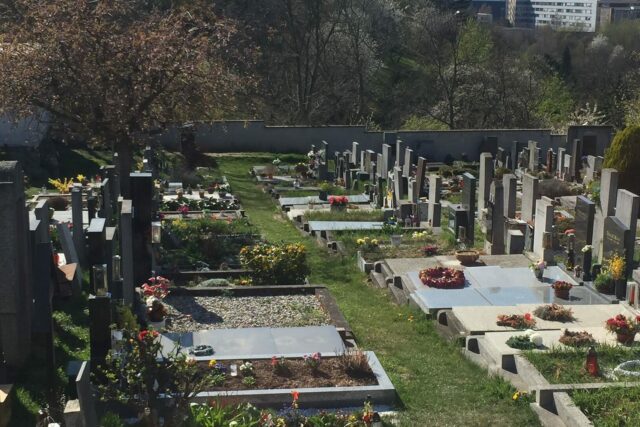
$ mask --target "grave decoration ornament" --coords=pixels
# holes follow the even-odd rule
[[[156,276],[148,279],[141,287],[143,293],[146,299],[145,302],[147,309],[147,317],[150,324],[152,326],[156,329],[160,329],[164,327],[165,322],[168,312],[162,301],[169,293],[168,289],[170,282],[169,280],[161,276]]]
[[[524,334],[526,335],[511,336],[506,342],[509,347],[522,350],[529,350],[538,348],[542,344],[538,345],[532,341],[532,336]]]
[[[623,314],[619,314],[614,317],[607,320],[605,326],[608,331],[616,334],[617,340],[620,343],[626,345],[631,345],[634,341],[636,333],[640,330],[640,316],[636,316],[635,318],[624,316]]]
[[[450,268],[438,267],[433,268],[422,269],[419,274],[419,277],[423,284],[430,287],[442,289],[459,289],[465,287],[465,277],[463,271]]]
[[[549,321],[568,322],[575,320],[572,309],[563,306],[558,304],[552,303],[554,304],[543,305],[538,307],[534,310],[534,314],[541,319]]]
[[[532,263],[529,268],[533,271],[535,275],[538,280],[541,280],[543,276],[544,270],[546,267],[546,263],[544,260],[540,260],[535,263]]]
[[[572,347],[583,347],[592,345],[596,343],[596,342],[592,334],[591,334],[586,331],[576,331],[576,332],[565,329],[562,335],[559,339],[559,343]]]
[[[556,297],[563,299],[568,300],[570,291],[573,286],[571,283],[561,280],[557,280],[550,286],[554,291]]]
[[[512,314],[514,315],[498,315],[496,324],[499,326],[505,326],[517,329],[533,328],[536,324],[536,321],[533,316],[529,313],[525,313],[524,315]]]
[[[330,206],[331,209],[343,209],[347,206],[349,201],[347,197],[345,196],[330,196],[328,199]]]

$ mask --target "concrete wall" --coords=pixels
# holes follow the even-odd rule
[[[209,124],[195,124],[192,129],[195,134],[196,143],[204,152],[252,152],[307,153],[312,143],[319,147],[323,139],[329,143],[331,151],[344,151],[351,148],[352,141],[358,141],[362,150],[371,149],[380,153],[383,140],[383,133],[379,131],[367,131],[364,126],[324,126],[318,127],[296,126],[266,126],[263,121],[228,121]],[[448,154],[459,160],[464,153],[471,160],[479,159],[482,144],[487,137],[497,137],[498,146],[510,151],[513,140],[525,145],[528,140],[536,140],[543,154],[549,148],[567,147],[567,135],[553,135],[550,129],[490,129],[485,130],[419,131],[397,131],[397,135],[408,147],[413,149],[415,157],[422,156],[431,161],[443,161]],[[596,135],[598,142],[598,156],[611,143],[612,127],[573,127],[568,130],[571,139],[580,138],[585,135]],[[179,149],[181,129],[172,128],[153,138],[169,148]]]
[[[20,120],[14,120],[9,116],[4,116],[0,117],[0,148],[5,147],[37,147],[45,136],[48,130],[49,126],[47,118],[44,116],[34,116]]]

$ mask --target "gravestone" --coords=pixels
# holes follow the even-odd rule
[[[106,239],[106,222],[104,218],[93,218],[91,221],[87,230],[88,250],[88,264],[90,271],[96,265],[101,265],[106,263],[106,255],[105,251]],[[95,293],[97,284],[94,281],[93,274],[90,274],[91,291]]]
[[[415,189],[415,193],[414,198],[417,199],[426,196],[425,185],[426,161],[426,159],[422,157],[418,157],[416,172],[416,176],[415,177],[416,181],[414,189]]]
[[[413,158],[413,150],[409,148],[406,148],[404,152],[403,174],[403,176],[407,177],[411,176],[412,167],[414,163]]]
[[[548,148],[546,156],[545,169],[547,173],[553,173],[555,169],[555,165],[554,162],[555,158],[555,154],[552,148]]]
[[[72,206],[73,235],[73,239],[77,255],[80,262],[84,264],[85,243],[83,219],[83,208],[82,191],[81,187],[74,185],[71,192]]]
[[[400,203],[398,202],[403,199],[406,192],[404,185],[405,181],[403,180],[402,173],[402,169],[396,166],[394,169],[393,181],[394,187],[394,195],[396,206]]]
[[[464,172],[463,178],[462,204],[467,213],[466,243],[469,245],[473,245],[474,241],[474,233],[475,215],[476,209],[475,205],[476,201],[476,178],[468,172]]]
[[[77,375],[75,382],[78,397],[80,413],[84,427],[96,426],[99,424],[96,413],[94,392],[90,376],[90,362],[86,361],[83,361]]]
[[[506,244],[505,252],[508,254],[522,254],[525,248],[525,237],[521,230],[511,229],[507,231]]]
[[[88,222],[90,223],[92,219],[96,217],[97,210],[98,204],[98,200],[94,195],[92,190],[89,190],[87,197]]]
[[[388,174],[393,168],[393,158],[392,145],[388,143],[382,144],[382,151],[381,176],[385,179],[387,178]],[[385,131],[385,142],[387,133]],[[393,137],[395,138],[395,133]],[[395,144],[395,139],[394,141]]]
[[[508,157],[507,153],[505,149],[501,147],[498,147],[497,152],[495,166],[498,168],[509,168],[507,161],[507,157]]]
[[[395,144],[396,150],[395,167],[399,167],[402,168],[404,164],[405,157],[404,156],[404,144],[401,139],[397,139]]]
[[[433,174],[429,174],[429,194],[428,219],[431,223],[431,227],[441,227],[441,208],[440,199],[442,183],[442,179],[439,175]]]
[[[580,180],[578,166],[581,161],[582,155],[582,141],[579,139],[574,139],[570,145],[570,155],[569,170],[570,179],[575,180]]]
[[[478,202],[477,200],[478,214],[478,219],[483,222],[484,216],[484,211],[487,205],[489,199],[490,187],[492,183],[494,173],[493,166],[493,157],[491,153],[487,152],[480,153],[480,156]]]
[[[108,178],[102,180],[100,187],[100,196],[101,200],[100,205],[100,217],[105,218],[107,226],[113,224],[113,215],[111,199],[111,184]]]
[[[113,258],[117,253],[118,240],[117,239],[117,227],[105,227],[105,262],[107,266],[107,272],[108,288],[110,292],[111,292],[114,279],[113,274]]]
[[[617,170],[609,168],[602,170],[602,175],[600,189],[600,207],[604,216],[612,216],[615,212],[616,201],[619,175]]]
[[[541,259],[547,262],[553,261],[553,255],[551,241],[551,235],[553,224],[554,216],[553,201],[547,197],[543,197],[536,201],[535,223],[534,232],[533,252]]]
[[[560,179],[564,179],[563,175],[564,167],[564,158],[566,149],[562,147],[559,147],[558,150],[557,155],[557,159],[556,176]]]
[[[132,220],[133,235],[133,252],[136,256],[136,260],[134,264],[134,284],[139,285],[143,283],[150,277],[152,264],[151,245],[151,224],[153,216],[152,208],[153,186],[153,182],[151,174],[145,173],[130,173],[132,205],[134,214]]]
[[[528,141],[528,169],[533,172],[537,172],[539,161],[539,149],[536,141]]]
[[[104,360],[111,346],[111,330],[110,326],[112,322],[111,311],[111,299],[107,296],[102,296],[90,295],[88,299],[89,315],[90,348],[91,360],[91,366],[96,367],[104,363]]]
[[[50,221],[49,212],[49,205],[47,200],[40,200],[34,209],[34,214],[36,218],[42,223],[42,227],[38,228],[40,234],[38,238],[40,242],[46,242],[50,241],[49,232]]]
[[[3,348],[9,379],[13,379],[18,370],[29,355],[31,342],[31,334],[24,331],[31,331],[31,320],[33,295],[31,285],[31,271],[30,266],[31,254],[28,246],[29,226],[24,195],[24,178],[22,169],[18,162],[12,161],[0,161],[0,236],[0,271],[3,277],[0,281],[0,340],[3,344]]]
[[[67,223],[58,223],[56,227],[58,232],[58,237],[67,262],[67,264],[76,263],[76,269],[72,283],[72,291],[74,296],[80,296],[82,289],[82,270],[80,264],[79,259],[72,236]]]
[[[376,188],[376,198],[375,202],[377,208],[382,208],[383,204],[384,196],[384,181],[382,177],[378,177],[377,179]]]
[[[594,223],[595,207],[595,203],[584,196],[581,195],[576,197],[575,218],[575,240],[577,259],[576,265],[584,266],[584,252],[582,252],[582,248],[586,245],[592,245]],[[588,270],[584,270],[586,274]],[[592,253],[589,253],[589,258]]]
[[[360,158],[359,147],[359,143],[353,140],[352,145],[351,154],[351,158],[350,160],[353,167],[358,167]]]
[[[603,257],[607,259],[611,258],[614,254],[621,255],[626,259],[627,255],[625,251],[625,243],[631,233],[628,227],[623,224],[618,218],[611,216],[605,218],[604,222],[603,245]]]
[[[366,164],[366,157],[367,155],[365,150],[360,151],[359,170],[362,172],[366,172],[367,165]]]
[[[515,218],[516,212],[517,183],[517,177],[512,174],[503,174],[504,200],[504,218]]]
[[[489,199],[487,204],[486,231],[485,251],[489,254],[494,255],[499,255],[504,254],[505,250],[504,240],[505,232],[504,205],[504,194],[502,181],[498,179],[494,179],[491,183]]]
[[[536,208],[536,200],[540,197],[538,185],[538,178],[535,177],[529,174],[524,174],[522,181],[522,200],[521,219],[528,222],[533,220]]]
[[[571,182],[573,178],[572,177],[570,167],[572,160],[572,156],[568,154],[564,154],[563,166],[562,175],[564,180],[568,182]]]
[[[119,229],[121,238],[120,247],[123,288],[123,300],[126,305],[131,306],[134,300],[134,291],[135,287],[134,280],[134,262],[133,239],[133,226],[132,205],[131,200],[123,200],[121,208],[120,223]]]
[[[374,178],[381,177],[385,177],[386,175],[384,174],[382,169],[384,160],[383,161],[383,156],[381,153],[377,153],[376,156],[376,162],[375,160],[376,166],[376,177]]]
[[[119,191],[120,187],[117,178],[117,173],[116,169],[114,165],[103,165],[100,169],[102,176],[109,180],[110,197],[109,198],[111,202],[111,212],[116,214],[117,210],[117,200],[119,196]]]
[[[640,198],[635,194],[627,190],[621,189],[618,192],[616,204],[616,216],[620,221],[624,225],[629,229],[629,232],[624,242],[623,241],[626,257],[627,275],[630,276],[633,269],[634,251],[634,246],[636,235],[637,220],[640,206]]]
[[[521,145],[518,141],[514,141],[511,143],[510,152],[510,159],[511,163],[508,167],[513,170],[515,171],[518,167],[518,161],[519,155],[521,151]]]
[[[54,333],[53,331],[54,325],[52,317],[53,277],[52,247],[47,224],[37,220],[34,228],[31,229],[32,268],[33,310],[32,328],[31,329],[33,341],[32,349],[36,358],[47,367],[49,379],[53,379],[55,370]],[[46,234],[45,241],[41,240],[43,228]]]

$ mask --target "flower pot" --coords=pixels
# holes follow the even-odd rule
[[[634,342],[635,336],[635,332],[625,333],[618,332],[617,334],[616,332],[617,341],[622,344],[626,345],[630,345]]]
[[[148,324],[149,327],[155,329],[153,330],[159,331],[164,329],[166,325],[166,318],[164,318],[164,319],[158,322],[153,322],[149,321]]]
[[[473,250],[466,250],[462,251],[456,251],[455,255],[457,260],[463,265],[467,265],[475,263],[478,259],[479,258],[479,254],[477,251]]]
[[[565,300],[569,300],[570,296],[570,290],[568,289],[554,289],[554,293],[556,298],[564,299]]]
[[[542,281],[544,272],[544,270],[539,269],[535,269],[534,271],[536,279],[539,279],[537,280]]]
[[[622,301],[626,299],[626,292],[627,286],[625,278],[620,280],[616,280],[615,283],[615,295],[617,299]]]
[[[391,244],[396,247],[397,247],[401,244],[402,240],[402,235],[392,235],[390,236],[391,242]]]
[[[328,197],[328,192],[326,191],[321,191],[323,190],[319,191],[319,199],[323,201],[327,201]]]

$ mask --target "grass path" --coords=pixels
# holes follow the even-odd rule
[[[220,167],[231,183],[234,194],[238,195],[250,219],[270,241],[303,241],[308,249],[312,283],[325,284],[331,291],[354,331],[361,347],[375,351],[397,389],[404,408],[403,419],[405,426],[537,426],[539,422],[526,403],[515,403],[511,400],[512,388],[500,379],[488,377],[485,371],[465,359],[456,347],[444,341],[437,335],[431,322],[407,308],[393,304],[386,292],[369,286],[365,275],[359,271],[353,258],[329,254],[308,237],[302,237],[294,226],[282,217],[269,195],[260,191],[247,172],[252,165],[265,164],[274,157],[264,154],[217,157]]]

